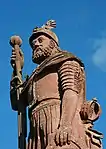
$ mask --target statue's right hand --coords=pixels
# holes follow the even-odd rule
[[[12,67],[13,67],[14,70],[16,66],[16,59],[17,57],[16,52],[14,48],[12,48],[12,54],[10,62]],[[24,61],[24,57],[22,52],[21,49],[19,49],[18,60],[20,63],[21,70],[23,67]]]
[[[15,49],[13,47],[12,49],[12,54],[10,62],[12,67],[13,67],[14,70],[15,67],[16,55]]]

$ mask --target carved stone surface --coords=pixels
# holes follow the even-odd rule
[[[22,89],[19,96],[21,97],[19,99],[24,105],[29,107],[29,113],[30,129],[27,146],[27,149],[98,149],[102,149],[101,138],[104,136],[100,133],[93,129],[93,122],[98,119],[101,112],[100,106],[95,98],[90,101],[86,101],[85,88],[86,84],[85,79],[84,65],[81,60],[72,54],[66,51],[62,51],[59,47],[58,39],[56,35],[50,29],[56,26],[55,21],[51,20],[44,25],[40,28],[35,28],[29,40],[31,46],[33,51],[32,54],[32,58],[33,62],[40,65],[35,69],[30,77],[21,85]],[[17,93],[11,92],[11,102],[13,97],[12,95]],[[12,61],[14,55],[15,51],[12,55]],[[11,84],[15,81],[12,79]],[[12,85],[12,92],[14,88]],[[12,64],[16,61],[14,60]],[[13,78],[15,77],[13,74]],[[11,106],[14,107],[14,105]]]

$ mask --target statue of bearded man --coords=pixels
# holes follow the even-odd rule
[[[51,149],[51,148],[55,149],[59,148],[66,149],[97,149],[101,147],[101,143],[97,144],[96,143],[92,146],[91,136],[87,135],[85,129],[85,125],[81,117],[81,114],[84,115],[84,111],[80,112],[82,105],[86,102],[85,93],[85,79],[84,66],[80,59],[73,55],[73,54],[66,51],[62,51],[59,47],[58,39],[55,33],[51,31],[52,26],[54,25],[54,21],[48,21],[48,23],[40,28],[35,28],[29,40],[30,45],[32,49],[32,62],[39,64],[32,74],[23,85],[23,88],[20,94],[20,100],[24,100],[24,104],[25,103],[29,110],[30,130],[29,134],[28,141],[27,149]],[[14,62],[13,58],[15,51],[13,51],[12,58],[12,67]]]

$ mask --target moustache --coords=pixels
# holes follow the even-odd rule
[[[41,49],[44,47],[40,46],[36,46],[36,44],[33,48],[33,50],[34,50],[38,51],[36,50]]]

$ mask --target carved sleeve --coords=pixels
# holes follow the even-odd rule
[[[60,84],[63,92],[64,91],[68,89],[75,91],[77,93],[79,93],[80,85],[80,80],[79,82],[80,78],[80,66],[78,62],[74,61],[68,61],[64,62],[61,66],[59,70],[59,76]]]

